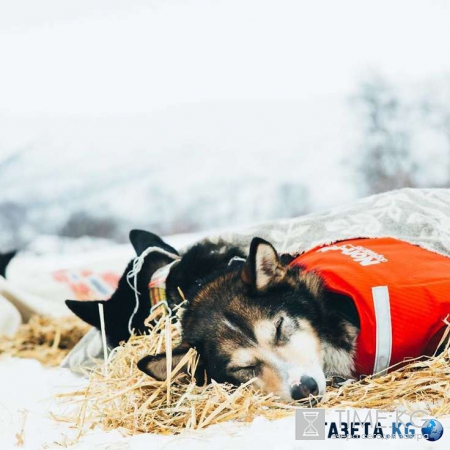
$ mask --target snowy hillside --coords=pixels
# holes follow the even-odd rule
[[[43,231],[54,234],[66,222],[71,213],[82,210],[101,217],[115,216],[128,226],[148,227],[165,232],[179,232],[245,223],[280,217],[290,217],[345,201],[354,196],[353,188],[346,188],[340,166],[345,140],[346,119],[344,104],[330,99],[314,100],[315,108],[307,102],[214,103],[186,105],[152,114],[128,116],[5,117],[0,115],[0,124],[3,131],[3,146],[20,152],[17,158],[3,165],[0,181],[2,201],[15,202],[29,209],[30,221],[46,226]],[[326,114],[329,126],[324,130],[316,125]]]

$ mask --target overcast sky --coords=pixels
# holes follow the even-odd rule
[[[0,114],[55,113],[123,113],[151,112],[173,105],[214,101],[298,100],[350,91],[364,71],[375,68],[393,79],[404,82],[418,80],[450,70],[450,2],[442,0],[283,0],[267,1],[259,0],[187,1],[165,0],[156,1],[104,0],[1,0],[0,5]]]

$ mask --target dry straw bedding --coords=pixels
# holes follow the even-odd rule
[[[75,316],[60,318],[47,317],[36,315],[30,319],[28,323],[21,325],[15,336],[11,338],[4,336],[0,336],[0,355],[5,354],[19,357],[36,359],[46,366],[58,366],[62,360],[74,346],[89,330],[90,326]]]
[[[74,422],[80,431],[98,425],[106,429],[119,429],[128,434],[147,432],[173,434],[189,429],[201,429],[211,425],[230,420],[249,421],[258,416],[274,419],[292,415],[295,407],[304,404],[283,402],[271,394],[266,394],[253,389],[251,381],[237,388],[224,384],[212,383],[198,387],[191,377],[183,377],[178,371],[187,361],[193,368],[196,363],[195,351],[190,351],[165,382],[156,381],[139,371],[136,365],[142,356],[166,351],[170,359],[171,348],[178,343],[180,337],[178,325],[169,319],[161,319],[147,336],[134,336],[126,343],[111,352],[106,363],[99,361],[97,368],[90,373],[87,387],[83,390],[60,395],[64,400],[78,404],[77,413],[72,417],[60,417],[59,420]],[[448,349],[440,355],[413,361],[381,377],[370,377],[338,387],[330,387],[318,406],[328,408],[376,408],[386,410],[393,410],[400,407],[426,409],[432,416],[439,417],[450,414],[450,358]],[[64,356],[68,349],[58,349],[65,335],[61,327],[57,338],[48,330],[49,322],[42,318],[28,329],[18,332],[22,337],[5,345],[5,340],[0,341],[0,352],[4,351],[21,356],[35,357],[44,362],[47,356],[53,365],[58,358],[52,349],[56,346],[60,359]],[[29,347],[32,340],[28,333],[34,332],[39,336],[35,350]],[[42,335],[51,337],[48,344],[42,344]],[[39,332],[36,323],[42,323],[46,333]],[[13,351],[14,342],[20,343],[18,351]],[[60,328],[63,321],[57,320]],[[82,335],[80,326],[78,337]],[[69,345],[76,343],[72,340]]]

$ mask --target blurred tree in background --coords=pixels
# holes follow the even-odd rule
[[[447,161],[446,168],[448,175],[447,179],[444,182],[443,187],[450,187],[450,75],[448,75],[443,78],[441,82],[436,85],[434,85],[424,94],[423,99],[418,103],[424,120],[443,140],[445,149],[445,154]]]
[[[361,120],[362,137],[356,158],[355,164],[358,175],[358,190],[365,194],[374,194],[400,188],[417,186],[416,178],[417,166],[413,158],[411,145],[412,133],[409,124],[410,109],[392,86],[379,76],[372,76],[361,83],[358,91],[352,101]]]
[[[29,239],[29,234],[30,228],[29,223],[28,210],[27,206],[22,203],[16,202],[8,199],[0,200],[0,238],[1,250],[11,250],[21,246]],[[3,176],[9,169],[9,168],[19,161],[24,154],[30,149],[28,148],[21,148],[11,153],[0,162],[0,180]]]
[[[0,240],[2,245],[2,250],[6,249],[11,250],[19,246],[22,246],[27,240],[28,217],[27,208],[23,205],[7,200],[0,203],[0,228],[2,236]]]
[[[359,87],[351,102],[357,117],[360,131],[359,142],[353,165],[357,175],[357,190],[360,195],[368,195],[405,187],[450,187],[450,76],[439,78],[426,85],[413,86],[408,89],[402,89],[378,75],[371,75],[360,83]]]
[[[61,229],[58,234],[65,237],[77,238],[86,236],[115,239],[120,234],[119,225],[117,219],[113,217],[97,217],[85,211],[78,211],[71,214],[67,221]]]

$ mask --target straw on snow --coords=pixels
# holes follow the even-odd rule
[[[21,325],[17,333],[12,337],[0,336],[0,355],[5,354],[20,357],[38,359],[43,365],[52,366],[57,366],[75,345],[87,332],[91,327],[74,315],[66,317],[47,317],[36,315],[31,318],[28,323]]]
[[[199,429],[228,420],[250,421],[258,415],[271,419],[281,418],[293,413],[295,406],[305,406],[305,402],[285,403],[273,395],[260,392],[252,387],[252,380],[238,387],[213,382],[203,386],[197,386],[192,376],[183,376],[179,369],[188,362],[193,373],[198,361],[194,350],[190,350],[165,381],[157,381],[139,371],[136,364],[145,355],[159,353],[166,350],[170,356],[172,347],[178,343],[180,338],[179,327],[170,319],[163,318],[151,330],[148,336],[132,336],[128,342],[111,353],[107,362],[108,372],[103,371],[101,363],[91,374],[89,384],[85,390],[62,395],[66,399],[80,403],[80,413],[71,419],[82,429],[98,424],[106,429],[120,428],[130,434],[145,432],[174,434],[186,429]],[[344,407],[375,408],[391,410],[399,407],[416,408],[418,402],[432,414],[438,417],[450,413],[450,372],[448,348],[442,355],[420,361],[415,361],[384,376],[376,378],[371,377],[337,388],[329,388],[323,399],[317,406],[329,408]]]
[[[60,396],[80,403],[79,415],[73,418],[74,422],[80,426],[100,425],[107,429],[121,428],[129,433],[150,432],[169,434],[177,433],[184,429],[200,429],[215,423],[235,419],[249,421],[261,413],[270,418],[283,417],[290,406],[279,401],[274,395],[258,392],[250,388],[251,381],[237,388],[227,385],[213,382],[203,386],[197,386],[192,376],[185,376],[179,371],[187,362],[193,374],[197,365],[198,360],[195,350],[190,350],[172,371],[167,381],[157,381],[141,372],[137,367],[137,362],[144,356],[169,350],[180,341],[179,327],[170,319],[162,318],[147,336],[132,336],[126,344],[113,350],[108,359],[108,372],[103,371],[101,363],[91,374],[89,384],[85,390],[64,394]]]
[[[177,433],[185,429],[197,429],[228,420],[251,421],[257,414],[272,419],[292,414],[294,406],[303,404],[286,404],[271,394],[264,394],[253,389],[250,382],[238,388],[212,382],[206,386],[196,386],[191,376],[183,379],[178,369],[187,362],[194,368],[197,363],[196,355],[193,350],[187,354],[165,383],[154,380],[139,371],[135,365],[142,356],[159,353],[177,344],[180,338],[178,326],[168,319],[163,319],[145,336],[133,336],[127,344],[114,350],[107,360],[108,374],[103,373],[103,361],[92,374],[88,387],[84,391],[67,394],[66,398],[80,403],[80,413],[74,418],[58,418],[67,421],[75,421],[82,432],[89,424],[98,424],[108,429],[119,427],[131,434],[142,432]],[[450,356],[448,347],[441,355],[414,361],[382,377],[372,377],[337,388],[329,388],[318,407],[335,408],[341,407],[372,408],[391,410],[398,408],[425,409],[437,417],[450,414]],[[28,324],[24,324],[13,338],[0,337],[0,352],[18,356],[35,358],[47,365],[57,365],[90,327],[74,316],[56,319],[36,316]]]

